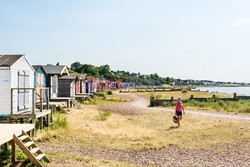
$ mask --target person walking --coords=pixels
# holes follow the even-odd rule
[[[176,104],[176,114],[178,117],[177,123],[179,127],[180,126],[180,122],[182,119],[182,115],[185,114],[184,108],[181,100],[181,96],[180,98],[179,96]]]

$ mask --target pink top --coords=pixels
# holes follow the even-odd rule
[[[182,105],[182,102],[181,101],[177,101],[176,106],[176,111],[181,112],[182,112],[182,107],[183,109]]]

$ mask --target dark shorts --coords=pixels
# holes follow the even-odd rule
[[[176,111],[176,115],[178,116],[182,116],[182,112],[178,111]]]

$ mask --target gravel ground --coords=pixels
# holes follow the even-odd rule
[[[81,148],[70,145],[53,144],[41,143],[39,144],[44,150],[49,151],[65,152],[73,154],[80,156],[88,156],[92,157],[105,159],[110,160],[115,160],[124,161],[128,162],[135,163],[141,166],[150,166],[152,165],[165,167],[166,166],[200,166],[215,167],[213,166],[233,167],[237,166],[241,167],[245,167],[250,166],[250,142],[246,143],[239,143],[234,145],[230,145],[213,150],[209,149],[205,150],[191,150],[179,149],[175,146],[171,146],[167,148],[158,150],[152,149],[143,150],[137,151],[127,151],[129,152],[121,151],[105,151],[90,149]]]

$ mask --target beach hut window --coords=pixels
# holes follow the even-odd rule
[[[29,105],[29,90],[28,90],[24,88],[29,88],[29,77],[28,72],[24,71],[19,71],[18,74],[18,111],[22,111],[23,110],[28,109]]]

